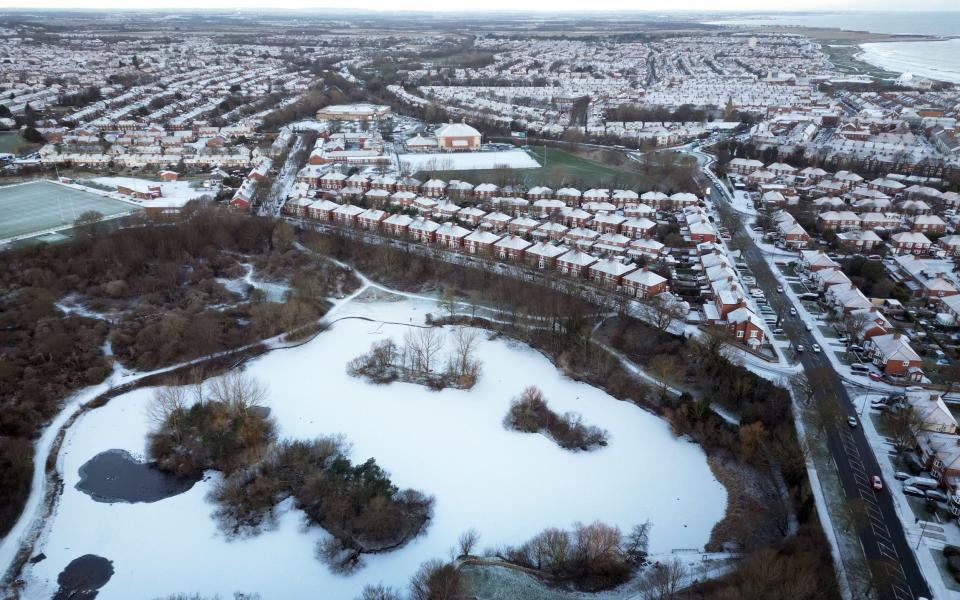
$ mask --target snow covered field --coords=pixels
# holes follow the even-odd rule
[[[195,199],[205,196],[214,197],[216,190],[194,189],[189,181],[160,182],[149,180],[125,177],[95,177],[90,181],[115,188],[120,185],[138,188],[147,184],[160,186],[162,195],[160,198],[146,200],[132,199],[126,196],[122,196],[146,207],[165,207],[182,206]]]
[[[439,170],[443,171],[506,168],[518,169],[537,168],[541,166],[537,161],[526,152],[518,150],[486,152],[416,153],[397,155],[401,168],[407,167],[411,172],[423,170]]]
[[[906,42],[890,42],[861,44],[862,53],[858,54],[857,58],[878,67],[891,71],[955,83],[960,83],[960,38],[941,41]]]
[[[25,598],[48,598],[56,589],[56,576],[72,560],[88,552],[113,560],[114,576],[100,591],[99,599],[164,596],[176,592],[230,595],[233,591],[260,592],[264,598],[354,598],[365,583],[380,581],[403,588],[421,561],[447,557],[459,534],[473,526],[482,533],[480,547],[520,543],[548,526],[569,527],[573,522],[600,519],[625,529],[648,519],[652,522],[651,553],[703,546],[726,507],[726,491],[712,476],[700,447],[673,437],[666,422],[628,403],[617,401],[600,390],[565,378],[545,357],[526,346],[503,340],[488,340],[483,332],[477,353],[484,366],[475,389],[433,392],[414,384],[371,385],[345,374],[346,362],[367,350],[373,341],[391,337],[400,344],[407,326],[350,319],[337,322],[332,329],[302,347],[275,351],[248,365],[248,372],[269,386],[271,407],[281,437],[306,438],[341,432],[352,442],[354,462],[374,456],[399,486],[419,489],[436,496],[435,515],[425,535],[393,553],[365,557],[366,567],[349,577],[334,575],[314,557],[314,545],[323,535],[319,528],[304,529],[299,511],[283,509],[276,528],[249,539],[227,541],[210,517],[213,507],[205,498],[217,476],[213,473],[186,493],[151,504],[101,504],[76,489],[79,466],[100,452],[117,447],[142,457],[150,423],[145,412],[153,392],[137,389],[80,418],[67,434],[58,462],[65,484],[61,501],[34,551],[48,558],[27,568]],[[510,402],[530,383],[540,386],[554,411],[578,410],[587,422],[609,430],[610,445],[590,453],[564,451],[544,436],[507,431],[501,424]],[[392,302],[355,300],[338,311],[340,316],[360,316],[397,323],[422,323],[427,312],[440,313],[436,303],[407,299]]]

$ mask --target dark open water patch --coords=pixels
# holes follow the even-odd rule
[[[171,475],[156,468],[154,463],[140,462],[123,450],[108,450],[97,455],[79,468],[80,480],[75,487],[97,501],[106,503],[121,502],[135,503],[142,502],[154,502],[180,494],[189,490],[200,478],[179,477]]]
[[[57,578],[59,588],[52,600],[91,600],[96,598],[99,589],[107,583],[114,573],[111,560],[92,554],[87,554],[70,562]]]

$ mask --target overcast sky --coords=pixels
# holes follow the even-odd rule
[[[15,8],[126,9],[146,9],[157,8],[170,10],[187,9],[329,9],[333,8],[396,11],[430,11],[525,10],[542,11],[599,10],[603,11],[636,10],[665,11],[664,3],[658,0],[596,0],[586,3],[579,0],[530,0],[518,3],[514,0],[462,0],[455,2],[447,0],[312,0],[142,0],[135,2],[128,0],[0,0],[0,11],[4,7]],[[671,0],[669,10],[714,11],[757,11],[786,10],[910,10],[959,10],[960,4],[957,0],[913,0],[907,4],[900,0],[781,0],[773,4],[759,0],[725,0],[722,5],[714,0]]]

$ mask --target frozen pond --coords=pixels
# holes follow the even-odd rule
[[[59,587],[52,599],[57,600],[91,600],[98,596],[97,590],[109,581],[113,573],[112,563],[107,559],[99,556],[87,554],[71,561],[57,577]]]
[[[205,498],[218,478],[214,473],[183,493],[152,503],[99,503],[76,488],[81,466],[104,450],[123,449],[138,457],[144,453],[151,390],[132,391],[81,417],[66,436],[58,463],[64,478],[63,497],[34,553],[45,552],[47,559],[26,568],[26,598],[50,597],[57,591],[57,573],[76,556],[89,553],[111,558],[115,574],[99,591],[98,598],[163,597],[180,591],[228,597],[235,591],[261,593],[264,598],[355,598],[365,583],[378,582],[405,588],[410,575],[428,558],[447,558],[459,535],[473,526],[481,532],[480,548],[520,543],[546,527],[601,520],[625,529],[648,519],[652,522],[651,553],[703,546],[726,507],[726,491],[713,477],[701,447],[673,437],[666,422],[630,404],[616,400],[600,390],[564,377],[544,356],[526,346],[482,336],[477,353],[483,369],[475,389],[434,392],[413,384],[372,385],[347,375],[344,366],[376,341],[390,336],[400,345],[408,326],[345,319],[305,346],[273,352],[248,365],[248,372],[269,386],[271,414],[277,419],[280,437],[303,438],[342,432],[352,444],[354,462],[374,456],[401,488],[411,487],[436,496],[435,513],[425,535],[394,552],[364,557],[366,566],[351,576],[332,575],[314,556],[314,546],[323,534],[318,528],[303,529],[300,513],[283,504],[276,528],[243,540],[226,540],[211,517],[214,506]],[[590,452],[566,452],[544,436],[507,431],[501,423],[512,399],[529,384],[540,386],[553,411],[580,411],[585,421],[609,431],[609,446]],[[427,312],[440,313],[437,305],[422,300],[351,302],[338,313],[397,323],[422,323]]]
[[[154,502],[180,494],[188,490],[196,483],[196,479],[173,476],[156,468],[152,463],[138,461],[125,450],[109,450],[96,455],[79,468],[80,480],[75,487],[99,502]]]

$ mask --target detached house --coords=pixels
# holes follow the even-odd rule
[[[598,260],[594,257],[578,250],[571,250],[557,258],[557,267],[564,275],[581,276],[587,272],[588,267]]]
[[[454,223],[447,222],[440,225],[435,232],[437,243],[443,246],[454,249],[460,249],[463,245],[463,239],[472,232],[471,231]]]
[[[912,254],[917,255],[929,253],[932,243],[924,234],[917,232],[902,232],[892,235],[889,243],[896,254]]]
[[[865,347],[873,363],[882,369],[888,376],[908,379],[912,381],[920,381],[923,376],[921,368],[921,358],[910,345],[908,337],[900,333],[891,333],[883,335],[876,336],[868,340]]]
[[[495,256],[502,260],[521,261],[523,260],[526,249],[533,244],[518,236],[510,235],[499,240],[493,244],[493,249]]]
[[[538,242],[527,249],[525,254],[526,262],[538,269],[542,270],[555,268],[558,257],[567,252],[569,250],[563,246],[557,246],[547,242]]]
[[[616,290],[621,286],[624,276],[636,270],[638,268],[631,263],[625,263],[619,260],[612,258],[599,260],[588,267],[589,276],[595,282],[606,288]]]
[[[646,298],[658,295],[666,290],[667,286],[667,279],[652,271],[644,268],[630,272],[624,276],[622,283],[624,290],[630,295],[639,298]]]
[[[763,324],[759,317],[748,308],[744,307],[740,307],[728,313],[727,318],[728,325],[734,336],[737,341],[752,347],[757,347],[761,345],[764,338],[764,333]]]
[[[476,230],[464,237],[464,246],[470,254],[484,255],[489,254],[492,250],[493,244],[499,240],[501,237],[488,231],[480,230]]]

